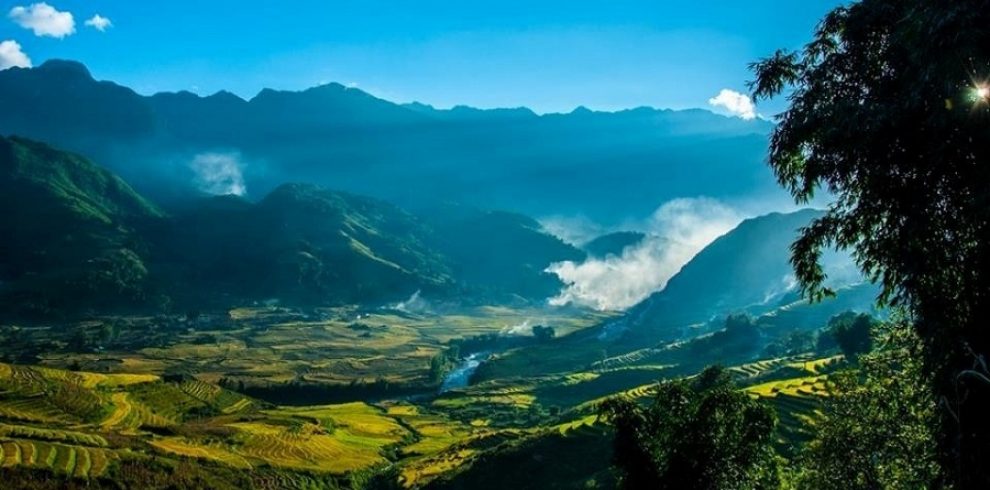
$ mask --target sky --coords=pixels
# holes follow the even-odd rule
[[[49,0],[45,3],[0,0],[0,67],[37,65],[54,58],[82,61],[98,79],[112,80],[143,93],[186,90],[205,95],[226,89],[248,99],[264,88],[298,90],[330,82],[353,86],[394,102],[418,101],[443,108],[461,104],[484,108],[526,106],[538,112],[567,112],[580,105],[597,110],[615,110],[643,106],[679,109],[701,107],[744,118],[769,117],[783,108],[783,100],[753,106],[746,96],[747,64],[780,48],[797,49],[810,39],[818,19],[841,2],[834,0],[695,0],[691,2],[652,0],[501,0],[496,2],[419,0],[339,0],[247,1],[215,0],[154,2],[127,0]]]

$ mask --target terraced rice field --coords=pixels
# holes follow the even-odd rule
[[[251,399],[244,396],[211,384],[196,380],[189,380],[179,384],[179,389],[188,395],[204,403],[215,407],[223,413],[227,414],[238,413],[252,408],[254,404]]]
[[[387,414],[397,419],[415,434],[415,442],[402,447],[402,454],[407,457],[423,457],[439,453],[470,436],[481,431],[437,414],[429,413],[417,406],[405,404],[400,404],[387,407]]]
[[[660,353],[664,352],[669,348],[646,348],[637,350],[617,356],[615,356],[592,363],[593,369],[615,369],[640,363],[648,360]]]
[[[407,487],[414,487],[422,485],[440,475],[457,469],[472,462],[472,460],[487,449],[495,447],[508,441],[516,440],[533,434],[529,431],[515,430],[503,430],[499,431],[488,431],[474,435],[458,442],[444,450],[429,457],[416,459],[402,467],[402,482]]]
[[[179,437],[170,437],[152,440],[150,444],[166,453],[193,458],[210,460],[242,469],[250,469],[252,466],[244,457],[234,453],[228,448],[218,444],[204,444],[196,441],[192,441]]]
[[[578,419],[555,426],[552,429],[563,435],[567,435],[586,426],[592,426],[598,423],[598,415],[589,415]]]
[[[13,425],[0,423],[0,437],[25,438],[51,441],[98,447],[107,447],[108,443],[106,439],[100,435],[68,430],[59,430],[29,426]]]
[[[282,469],[341,474],[384,463],[386,448],[406,446],[406,458],[423,458],[439,454],[471,434],[492,432],[485,428],[474,428],[432,413],[421,412],[411,405],[382,408],[362,403],[273,408],[220,387],[192,379],[169,383],[155,376],[104,375],[0,364],[0,385],[5,395],[0,403],[0,459],[3,465],[47,468],[58,473],[82,477],[102,474],[122,454],[116,445],[125,440],[146,443],[145,456],[202,459],[241,469],[269,466]],[[87,404],[99,403],[101,417],[89,422],[72,403],[54,403],[58,392],[70,393]],[[506,393],[513,403],[531,402],[531,397]]]
[[[776,358],[749,363],[729,368],[730,372],[743,379],[748,378],[755,378],[768,373],[773,370],[796,362],[795,358]]]
[[[585,402],[574,407],[573,411],[580,413],[596,410],[597,405],[609,398],[617,397],[630,400],[643,400],[653,396],[659,384],[654,382],[642,385],[607,396],[598,398]]]
[[[497,405],[521,408],[527,408],[532,405],[535,400],[535,396],[530,394],[506,392],[487,392],[482,394],[472,394],[468,396],[445,397],[436,400],[431,404],[435,407],[450,409],[462,408],[470,406],[486,406]]]
[[[242,441],[237,450],[238,454],[275,466],[323,472],[344,473],[385,462],[380,450],[387,444],[379,444],[334,434],[319,433],[315,431],[304,431],[300,433],[293,433],[282,427],[260,424],[243,424],[236,427],[242,432],[236,437]]]
[[[820,412],[821,404],[821,398],[828,395],[827,384],[828,375],[819,375],[767,382],[746,388],[746,392],[755,398],[761,398],[770,402],[776,410],[779,418],[779,444],[785,446],[808,440],[811,436],[811,431]]]
[[[100,476],[104,474],[112,461],[120,459],[119,452],[110,449],[53,443],[21,439],[12,439],[2,438],[0,442],[0,465],[7,467],[20,465],[35,468],[51,470],[56,473],[69,475],[81,478]]]
[[[222,442],[206,443],[182,437],[159,438],[152,441],[152,445],[163,452],[188,457],[212,460],[240,468],[266,466],[341,474],[386,462],[381,451],[387,446],[400,443],[412,434],[381,409],[361,403],[339,405],[289,408],[266,411],[267,418],[255,421],[236,421],[216,426],[234,432]]]
[[[811,374],[824,374],[833,370],[837,367],[841,365],[844,360],[844,356],[840,355],[830,357],[789,363],[786,365],[792,368],[804,370]]]
[[[107,418],[100,423],[101,428],[108,430],[117,430],[127,433],[134,433],[142,428],[162,428],[175,425],[177,422],[155,412],[147,406],[132,399],[128,392],[112,393],[111,400],[114,409]]]
[[[823,396],[827,394],[826,382],[829,377],[826,375],[819,375],[772,381],[748,387],[744,390],[748,393],[754,396],[766,398],[771,398],[782,394],[793,396]]]

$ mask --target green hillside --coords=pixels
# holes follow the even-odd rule
[[[470,294],[479,295],[488,302],[542,301],[558,293],[563,284],[556,276],[544,271],[552,263],[566,260],[579,261],[585,259],[585,253],[544,231],[539,223],[530,217],[514,213],[469,210],[459,213],[432,213],[429,219],[434,228],[427,241],[447,258],[453,273]]]
[[[166,216],[116,176],[81,157],[21,138],[0,138],[0,211],[5,216],[0,228],[9,239],[0,244],[0,300],[13,306],[3,311],[7,316],[50,317],[139,308],[161,312],[171,309],[227,308],[233,305],[272,301],[305,306],[394,303],[419,291],[425,298],[462,303],[539,303],[560,289],[559,279],[543,271],[554,261],[582,259],[585,254],[543,231],[534,219],[510,213],[474,211],[466,214],[431,214],[423,219],[385,201],[305,184],[284,184],[256,203],[233,196],[202,198]]]
[[[453,282],[443,257],[422,243],[427,230],[418,219],[393,205],[377,200],[305,185],[283,185],[256,204],[230,197],[205,199],[202,204],[176,216],[158,240],[158,256],[177,277],[172,281],[194,285],[193,295],[210,297],[209,291],[257,300],[276,299],[298,304],[328,305],[404,298],[418,290],[441,291]]]
[[[789,259],[789,249],[800,228],[809,224],[812,219],[822,215],[821,211],[808,209],[790,213],[774,213],[744,221],[734,229],[717,239],[691,259],[678,273],[671,278],[664,289],[654,294],[627,313],[629,334],[650,338],[675,338],[683,334],[683,328],[709,319],[718,314],[723,314],[763,304],[764,308],[757,308],[757,313],[773,309],[773,301],[788,290],[788,279],[793,274]]]
[[[119,178],[78,155],[58,151],[46,145],[15,137],[0,137],[0,213],[5,217],[0,222],[0,235],[5,236],[0,248],[0,300],[17,314],[32,316],[94,308],[142,303],[148,299],[147,243],[140,232],[163,218],[161,212],[135,192]]]

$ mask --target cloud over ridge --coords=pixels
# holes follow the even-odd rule
[[[757,117],[755,105],[749,96],[729,89],[722,89],[716,96],[708,100],[709,105],[719,108],[722,108],[734,116],[739,117],[745,120],[751,120]]]
[[[717,200],[706,198],[681,198],[665,203],[642,225],[648,236],[638,244],[628,247],[619,255],[610,255],[604,258],[590,258],[581,263],[568,261],[551,264],[547,271],[558,276],[565,285],[560,294],[548,300],[551,305],[577,304],[600,310],[621,310],[631,307],[666,286],[668,280],[674,275],[704,247],[736,226],[744,218],[741,214]]]
[[[19,43],[12,40],[0,41],[0,70],[4,70],[13,67],[31,68],[32,64],[30,58],[24,53]]]

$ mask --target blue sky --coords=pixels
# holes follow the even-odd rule
[[[782,48],[797,48],[808,40],[820,16],[842,2],[834,0],[696,0],[692,2],[609,0],[394,1],[248,1],[214,0],[157,2],[128,0],[47,0],[52,10],[31,10],[32,2],[0,0],[0,41],[14,41],[35,66],[53,57],[83,61],[97,78],[117,81],[145,94],[186,89],[206,95],[225,88],[249,99],[262,88],[300,89],[332,81],[355,86],[386,99],[402,102],[419,101],[442,107],[463,104],[486,108],[528,106],[540,112],[568,111],[579,105],[605,111],[646,105],[667,108],[709,107],[708,100],[724,89],[744,92],[748,62]],[[83,24],[97,14],[113,23],[102,30]],[[780,101],[758,106],[759,114],[769,115],[780,109]],[[73,14],[73,34],[66,26],[65,12]]]

